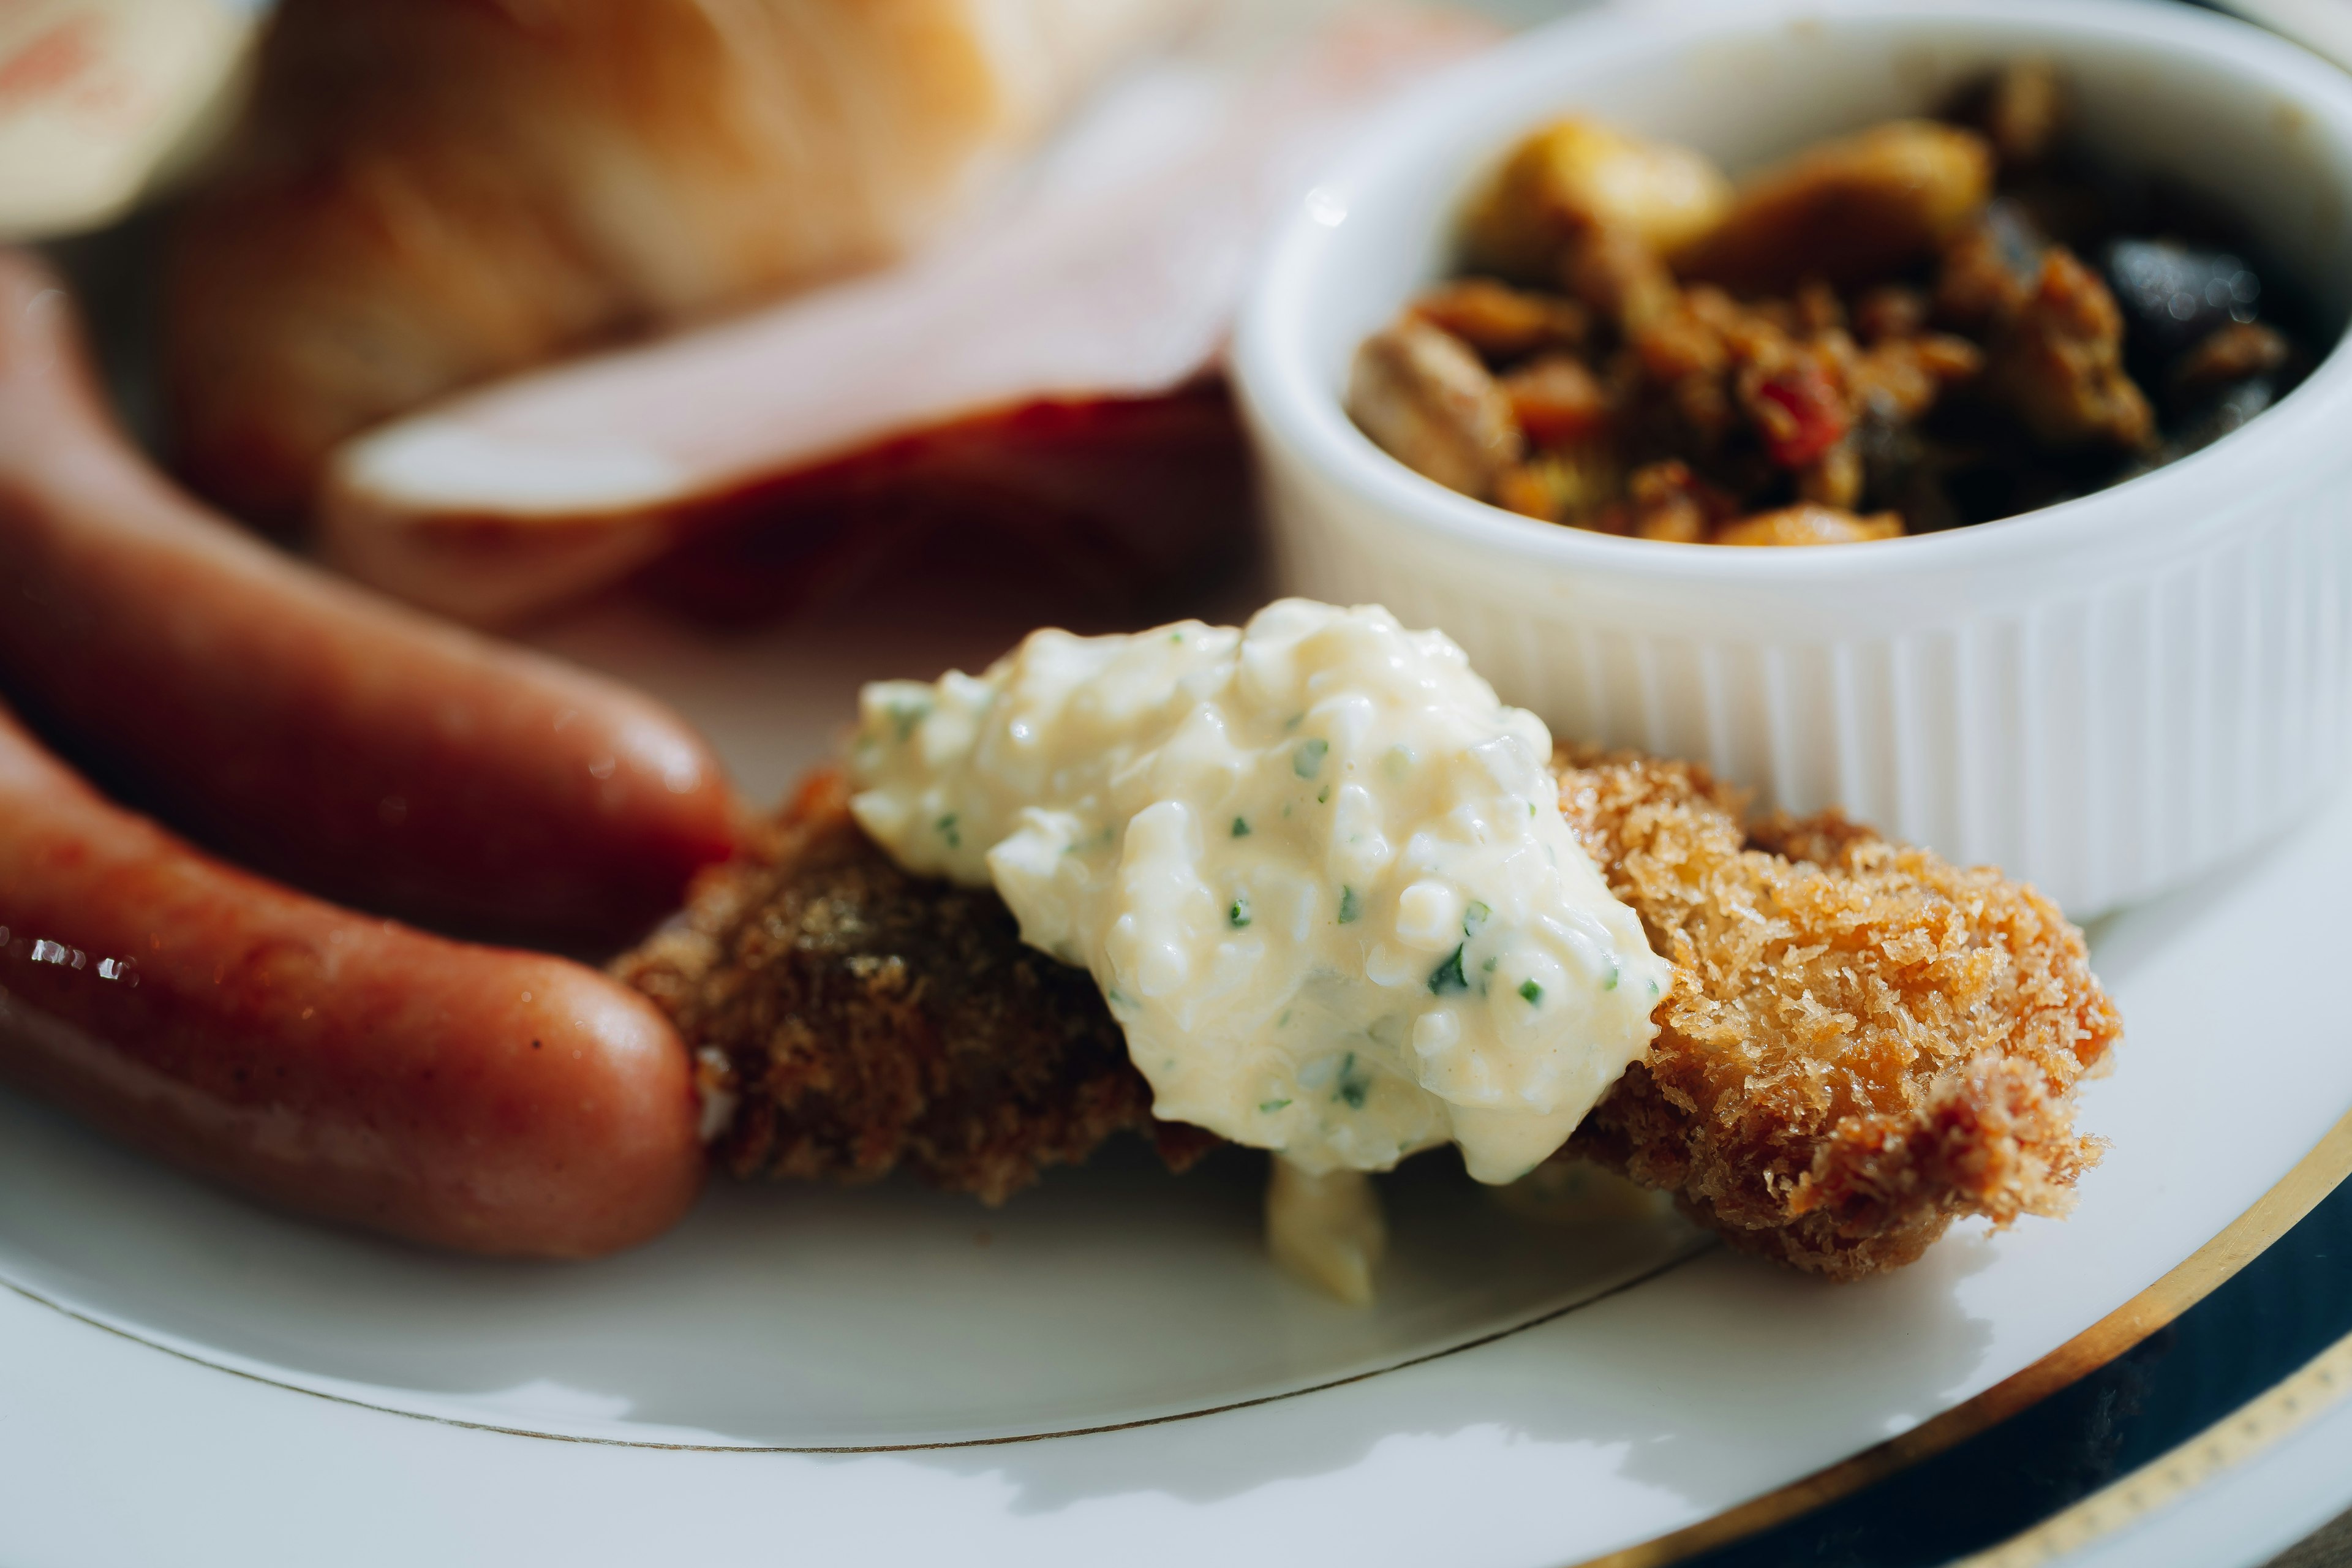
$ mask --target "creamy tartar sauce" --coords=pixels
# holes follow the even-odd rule
[[[1406,1154],[1452,1139],[1478,1180],[1510,1182],[1551,1154],[1655,1033],[1649,1015],[1671,977],[1630,910],[1612,896],[1559,814],[1546,726],[1504,704],[1442,633],[1405,631],[1386,610],[1281,600],[1238,630],[1188,622],[1126,637],[1039,631],[982,675],[867,686],[853,752],[857,821],[907,868],[1000,891],[1028,943],[1092,972],[1155,1094],[1155,1114],[1280,1152],[1307,1173],[1386,1170]]]

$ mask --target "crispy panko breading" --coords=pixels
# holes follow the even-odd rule
[[[1654,948],[1676,966],[1675,986],[1657,1009],[1658,1038],[1580,1128],[1570,1148],[1675,1195],[1685,1211],[1739,1246],[1817,1272],[1848,1278],[1911,1261],[1959,1215],[1981,1215],[2002,1226],[2021,1215],[2063,1213],[2074,1181],[2098,1151],[2072,1130],[2071,1090],[2083,1076],[2105,1066],[2121,1021],[2089,970],[2083,937],[2047,899],[1989,868],[1961,869],[1924,850],[1896,846],[1833,813],[1802,821],[1771,817],[1744,829],[1738,796],[1691,764],[1591,753],[1562,756],[1563,809],[1617,894],[1640,914]]]
[[[998,1203],[1053,1164],[1082,1160],[1116,1131],[1152,1130],[1171,1164],[1181,1169],[1216,1142],[1202,1130],[1151,1120],[1150,1088],[1129,1063],[1123,1037],[1090,977],[1020,943],[1014,920],[994,894],[913,877],[893,864],[849,817],[845,782],[829,771],[808,779],[750,853],[701,875],[683,916],[614,964],[613,973],[656,1001],[703,1059],[705,1090],[735,1103],[711,1146],[715,1163],[733,1174],[866,1181],[904,1165],[941,1186]]]
[[[1956,1217],[2060,1214],[2096,1147],[2071,1129],[2071,1089],[2106,1060],[2120,1022],[2089,971],[2082,936],[2031,889],[1887,842],[1835,815],[1744,825],[1739,798],[1696,766],[1633,756],[1560,753],[1563,810],[1616,892],[1641,915],[1653,945],[1677,967],[1652,1051],[1603,1099],[1566,1149],[1675,1194],[1685,1211],[1744,1248],[1838,1278],[1908,1263]],[[1150,1093],[1091,978],[1024,946],[999,899],[903,873],[855,826],[840,777],[822,773],[802,787],[756,854],[705,874],[682,918],[614,967],[669,1013],[735,1106],[713,1145],[718,1163],[735,1173],[866,1179],[903,1163],[940,1184],[997,1202],[1050,1164],[1078,1161],[1115,1131],[1146,1131],[1179,1169],[1214,1142],[1208,1133],[1152,1120]]]

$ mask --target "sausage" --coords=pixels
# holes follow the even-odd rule
[[[297,561],[198,507],[152,472],[106,415],[61,293],[40,264],[19,252],[0,255],[0,679],[24,710],[110,784],[231,858],[348,903],[453,929],[572,947],[626,942],[679,900],[690,872],[735,847],[740,807],[720,767],[688,726],[654,701],[551,659],[438,623]]]
[[[432,1245],[486,1254],[553,1258],[591,1257],[648,1239],[674,1223],[695,1199],[704,1171],[689,1057],[668,1025],[645,998],[579,964],[550,956],[464,944],[332,907],[210,859],[146,820],[114,806],[39,747],[0,709],[0,1073],[139,1148],[280,1206]]]

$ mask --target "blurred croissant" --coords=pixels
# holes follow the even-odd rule
[[[266,38],[255,103],[226,163],[182,215],[170,266],[164,349],[167,406],[177,458],[194,484],[249,518],[284,521],[307,509],[324,453],[345,436],[445,392],[561,354],[886,261],[936,228],[1109,66],[1174,23],[1192,0],[287,0]]]

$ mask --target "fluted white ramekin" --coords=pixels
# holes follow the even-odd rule
[[[1445,265],[1454,211],[1476,174],[1530,125],[1570,109],[1701,148],[1737,172],[1819,137],[1926,108],[1974,69],[2028,53],[2056,60],[2079,93],[2079,134],[2100,156],[2133,172],[2167,174],[2226,202],[2323,310],[2332,343],[2352,303],[2352,78],[2268,34],[2185,6],[2110,0],[1785,0],[1573,21],[1525,37],[1403,104],[1308,196],[1270,251],[1236,340],[1235,373],[1259,453],[1286,588],[1332,601],[1384,603],[1407,623],[1446,629],[1507,700],[1534,710],[1560,735],[1702,760],[1772,804],[1804,812],[1831,805],[1964,861],[2002,864],[2084,919],[2182,882],[2273,835],[2340,777],[2352,695],[2352,356],[2339,347],[2281,404],[2205,451],[2131,483],[2009,521],[1888,542],[1796,550],[1726,549],[1621,539],[1535,522],[1467,499],[1407,470],[1355,430],[1339,399],[1354,346]]]

